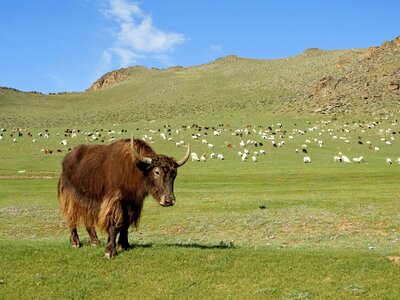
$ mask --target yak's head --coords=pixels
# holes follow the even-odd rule
[[[177,175],[177,169],[186,163],[191,153],[190,146],[188,146],[187,151],[183,158],[178,161],[171,157],[160,154],[155,155],[151,158],[142,155],[137,152],[134,146],[134,140],[132,136],[131,145],[132,151],[135,157],[140,163],[144,167],[143,170],[146,174],[146,179],[150,187],[148,192],[163,206],[171,206],[175,204],[174,187],[174,181]]]

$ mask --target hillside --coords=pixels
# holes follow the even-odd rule
[[[385,42],[381,46],[361,49],[326,51],[312,48],[299,55],[282,59],[266,60],[241,58],[233,55],[222,58],[207,64],[193,67],[175,67],[164,69],[151,69],[136,66],[113,71],[106,74],[98,80],[85,92],[48,95],[21,92],[11,89],[0,88],[0,126],[47,125],[75,123],[116,122],[125,122],[147,119],[175,117],[243,109],[271,114],[276,113],[305,114],[378,114],[397,113],[400,108],[400,36],[390,42]]]

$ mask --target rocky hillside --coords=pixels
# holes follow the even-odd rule
[[[301,100],[309,101],[309,105],[315,108],[315,112],[328,113],[333,111],[340,112],[347,112],[362,111],[373,112],[379,110],[391,110],[394,104],[399,104],[400,98],[400,37],[398,37],[390,42],[384,42],[381,46],[360,50],[350,51],[344,54],[340,60],[334,66],[335,70],[329,72],[311,85],[308,86],[309,91],[309,95]]]
[[[283,59],[273,60],[258,60],[246,59],[231,55],[208,64],[189,68],[175,67],[163,70],[149,69],[142,67],[133,67],[115,70],[104,75],[91,86],[87,91],[95,91],[121,83],[129,84],[129,80],[136,81],[135,77],[152,72],[153,76],[158,77],[157,73],[170,74],[170,83],[179,89],[179,84],[174,82],[178,73],[192,78],[194,73],[196,77],[203,76],[205,83],[204,88],[209,90],[211,94],[217,90],[228,88],[237,89],[238,95],[246,91],[253,94],[258,90],[261,94],[266,91],[275,95],[275,99],[268,99],[275,103],[278,99],[283,104],[282,111],[293,111],[297,113],[319,113],[323,114],[350,113],[382,113],[399,109],[400,99],[400,36],[392,41],[385,42],[380,46],[363,49],[357,49],[334,51],[325,51],[314,48],[309,49],[300,55]],[[223,85],[219,85],[214,81],[208,83],[207,78],[217,77],[224,77]],[[248,99],[248,101],[260,102],[260,99]],[[149,80],[155,79],[150,76]]]

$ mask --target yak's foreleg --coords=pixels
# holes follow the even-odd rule
[[[127,250],[129,249],[128,234],[128,226],[123,226],[120,231],[119,235],[118,244],[118,250],[123,251]]]
[[[130,224],[129,221],[129,216],[128,209],[127,205],[122,205],[122,225],[120,229],[118,241],[118,250],[122,251],[127,250],[129,249],[128,234],[128,229]]]
[[[118,227],[115,225],[110,225],[108,229],[108,235],[107,244],[105,248],[105,257],[109,259],[113,257],[117,254],[116,249],[116,237],[119,232],[121,228],[122,227]]]

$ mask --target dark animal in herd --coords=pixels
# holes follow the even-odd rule
[[[128,228],[132,223],[136,228],[139,222],[144,200],[149,195],[153,196],[162,206],[171,206],[175,204],[174,187],[174,181],[177,175],[177,169],[186,163],[190,155],[190,146],[183,158],[178,161],[171,157],[156,153],[146,142],[136,139],[125,139],[117,141],[109,145],[79,145],[66,155],[62,163],[62,171],[58,184],[58,194],[61,210],[70,228],[70,240],[72,247],[80,247],[80,242],[77,227],[82,220],[89,235],[90,243],[95,246],[99,244],[95,225],[108,234],[107,243],[105,249],[105,257],[110,258],[117,254],[117,245],[119,250],[125,250],[129,248],[128,237]],[[118,242],[116,245],[116,238],[119,233]]]

